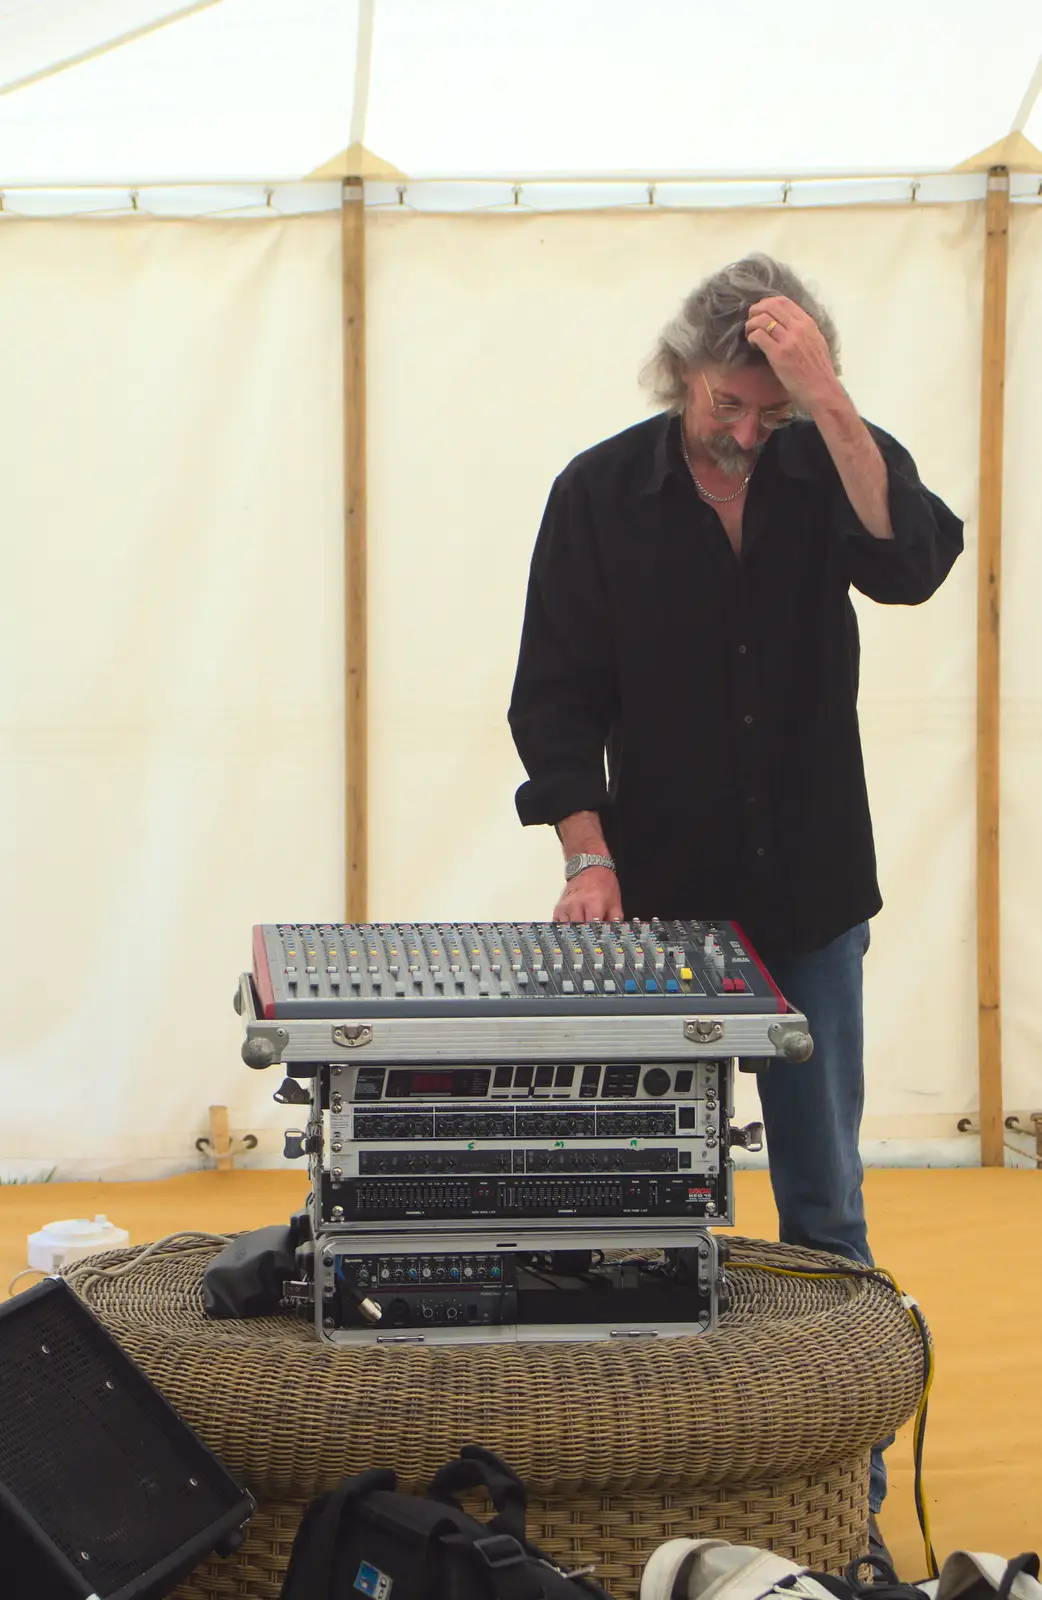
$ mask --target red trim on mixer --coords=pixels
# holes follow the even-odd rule
[[[276,1016],[274,996],[267,951],[265,946],[263,925],[253,925],[253,978],[260,1002],[261,1014],[268,1019]]]
[[[785,998],[771,976],[756,950],[739,924],[733,922],[733,926],[747,953],[756,965],[777,1001],[777,1010],[781,1013],[787,1013],[790,1008]]]

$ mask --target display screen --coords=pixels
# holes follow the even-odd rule
[[[384,1098],[404,1098],[442,1096],[463,1097],[483,1097],[487,1095],[491,1076],[489,1070],[475,1069],[444,1071],[393,1069],[388,1074]]]

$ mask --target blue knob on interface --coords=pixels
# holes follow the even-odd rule
[[[656,992],[658,989],[658,981],[654,978],[646,978],[645,988],[647,992]]]
[[[637,991],[637,981],[632,977],[625,980],[625,991],[628,993],[632,993]]]
[[[679,992],[679,982],[674,978],[669,978],[666,982],[666,991],[672,993]]]

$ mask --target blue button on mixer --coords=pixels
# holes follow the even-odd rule
[[[633,977],[625,979],[625,991],[628,993],[632,993],[637,991],[637,982]]]
[[[658,988],[658,982],[656,978],[646,978],[645,986],[646,992],[657,992]]]
[[[666,992],[675,993],[679,991],[679,982],[674,978],[670,978],[666,980]]]

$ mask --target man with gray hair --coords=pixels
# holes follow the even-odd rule
[[[934,594],[962,549],[962,523],[921,482],[911,457],[894,439],[862,420],[839,380],[835,326],[790,268],[756,254],[714,273],[693,291],[662,335],[644,375],[662,412],[575,457],[553,484],[533,557],[509,726],[529,777],[516,794],[522,823],[556,825],[565,855],[565,884],[553,913],[561,922],[659,917],[734,920],[743,926],[787,998],[807,1015],[816,1050],[806,1066],[776,1062],[758,1076],[781,1239],[870,1263],[857,1141],[863,1105],[862,968],[871,918],[881,907],[857,716],[859,638],[849,587],[883,604],[919,604]],[[875,1514],[885,1492],[885,1471],[874,1453],[869,1505]]]

